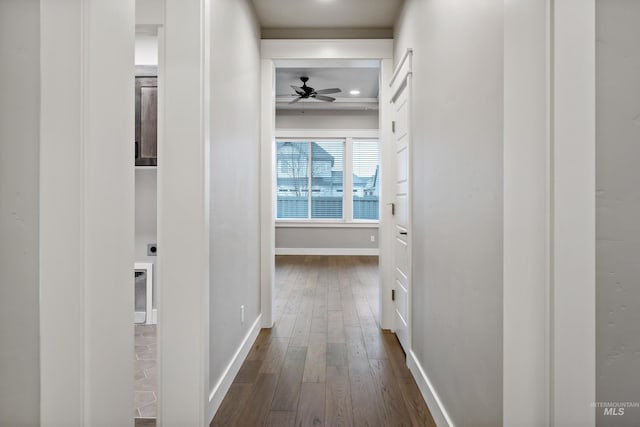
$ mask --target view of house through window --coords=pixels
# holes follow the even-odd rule
[[[277,141],[277,219],[379,220],[379,141],[323,140],[321,141]],[[351,161],[345,161],[346,144],[351,144]],[[351,175],[350,188],[345,190],[345,177]],[[345,219],[345,211],[353,212]],[[345,198],[344,193],[353,195]]]
[[[379,220],[379,174],[380,162],[379,145],[378,141],[353,141],[352,158],[353,188],[353,220]]]

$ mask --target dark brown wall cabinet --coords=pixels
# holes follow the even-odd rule
[[[135,166],[157,166],[157,77],[136,77],[135,82]]]

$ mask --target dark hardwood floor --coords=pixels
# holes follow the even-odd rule
[[[376,321],[378,309],[378,257],[277,256],[276,261],[276,301],[274,309],[275,327],[261,331],[211,424],[216,427],[291,426],[435,426],[433,419],[405,363],[405,356],[394,334],[380,330]]]

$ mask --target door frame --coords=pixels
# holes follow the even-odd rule
[[[133,70],[135,11],[133,2],[123,1],[103,2],[81,1],[40,2],[40,111],[31,118],[40,121],[40,153],[33,161],[39,162],[39,319],[40,397],[33,400],[33,410],[40,410],[40,425],[99,425],[108,422],[114,425],[130,425],[133,418],[133,324],[131,317],[133,307],[134,225],[134,173],[132,147],[134,123]]]
[[[210,178],[209,115],[211,100],[209,62],[209,53],[211,48],[209,3],[198,0],[164,0],[163,24],[158,33],[158,211],[157,240],[159,248],[156,285],[158,313],[158,425],[207,425],[211,418],[211,403],[209,397],[211,389],[209,370],[210,350],[209,290],[210,286],[210,248],[209,237],[210,199],[209,184]],[[179,228],[181,233],[171,232]]]
[[[386,206],[389,198],[389,178],[391,174],[385,173],[384,161],[388,156],[391,137],[391,122],[388,118],[390,112],[388,103],[390,87],[383,83],[390,80],[393,64],[393,39],[369,39],[337,40],[328,39],[324,40],[261,40],[262,69],[260,174],[261,180],[261,294],[262,328],[272,328],[274,321],[273,314],[275,278],[275,199],[273,195],[274,182],[275,134],[275,69],[278,61],[351,60],[380,60],[380,94],[379,132],[381,144],[381,183],[381,206]],[[379,324],[384,329],[392,329],[393,305],[391,299],[392,272],[390,268],[391,243],[388,232],[391,228],[390,209],[381,209],[379,226],[380,310]]]
[[[596,400],[595,330],[595,0],[524,0],[505,3],[504,128],[503,393],[503,421],[505,425],[535,426],[540,425],[595,425],[595,411],[591,404]]]
[[[412,125],[413,121],[412,112],[412,63],[413,49],[408,48],[404,53],[396,67],[388,85],[390,89],[388,102],[389,106],[395,105],[395,101],[401,90],[406,90],[408,114],[407,119],[407,131],[408,135],[407,148],[407,152],[408,156],[407,160],[408,192],[409,194],[407,208],[409,231],[406,242],[407,246],[407,275],[408,273],[407,282],[408,289],[407,296],[407,318],[405,319],[407,323],[407,348],[405,350],[407,355],[412,351],[412,295],[413,291],[412,256],[412,239],[413,223],[412,219],[413,205],[412,201],[413,185],[412,168],[413,170],[412,151]],[[395,200],[397,175],[397,164],[394,163],[392,176],[393,180],[393,186],[394,204]],[[395,224],[392,217],[389,231],[392,242],[396,239],[396,234]],[[394,243],[391,247],[391,269],[395,268],[395,254]],[[394,151],[393,155],[396,160],[396,146],[394,138],[391,137],[393,144],[390,144]],[[395,276],[392,270],[392,287],[395,283]],[[396,117],[392,113],[391,117],[395,121]],[[392,320],[395,322],[395,312]],[[395,323],[393,330],[395,331]]]

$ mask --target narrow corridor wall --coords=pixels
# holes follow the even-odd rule
[[[637,374],[640,370],[640,337],[637,332],[640,321],[640,263],[640,228],[637,223],[640,216],[640,143],[639,115],[640,111],[640,52],[638,48],[640,44],[640,3],[621,0],[598,0],[596,4],[596,103],[596,327],[596,400],[603,402],[640,402],[640,384]],[[623,416],[605,415],[604,408],[597,408],[596,413],[597,425],[615,427],[640,425],[640,408],[625,408]]]
[[[460,426],[496,426],[502,424],[502,219],[503,197],[502,153],[503,126],[503,2],[498,0],[468,1],[430,0],[407,0],[395,26],[395,58],[396,64],[407,48],[413,48],[413,157],[413,313],[412,350],[438,395],[453,424]]]
[[[38,256],[39,138],[40,73],[39,12],[40,0],[11,0],[0,2],[0,132],[0,425],[40,425],[39,405],[40,395],[39,376],[39,347]]]
[[[211,76],[210,147],[211,164],[210,177],[210,329],[210,383],[212,387],[216,385],[260,313],[260,189],[259,185],[260,125],[260,28],[250,1],[220,0],[211,3]],[[241,323],[241,306],[244,306],[245,320]]]

